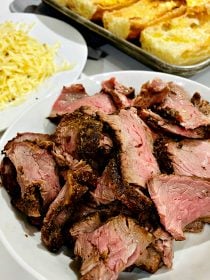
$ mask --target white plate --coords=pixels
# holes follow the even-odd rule
[[[67,71],[61,72],[54,75],[43,83],[34,91],[28,94],[24,102],[19,105],[14,106],[10,106],[4,110],[0,110],[0,131],[6,129],[19,115],[23,111],[33,104],[36,103],[47,95],[51,95],[52,93],[51,89],[56,85],[58,86],[67,85],[79,77],[87,61],[87,46],[85,41],[81,34],[76,29],[64,22],[47,16],[22,13],[8,13],[0,16],[0,24],[8,20],[15,22],[23,22],[27,24],[35,23],[29,34],[37,39],[41,42],[51,45],[59,42],[60,45],[56,59],[57,59],[59,63],[59,59],[63,59],[69,62],[74,67]]]
[[[30,272],[36,279],[52,280],[63,279],[61,280],[77,279],[76,275],[71,268],[71,261],[66,252],[55,255],[49,252],[41,245],[40,238],[40,233],[35,230],[23,221],[10,205],[9,199],[7,194],[3,188],[1,188],[0,199],[0,236],[4,244],[16,261],[22,265],[24,269]],[[172,270],[162,269],[152,276],[146,273],[141,272],[137,273],[122,273],[119,279],[134,280],[140,279],[149,280],[155,279],[162,280],[175,280],[179,279],[190,280],[207,280],[210,276],[210,267],[209,263],[210,255],[210,226],[206,224],[204,232],[197,234],[187,234],[187,241],[175,242],[175,253]],[[127,71],[123,72],[115,72],[97,75],[90,78],[98,83],[93,84],[87,79],[76,81],[82,83],[87,87],[91,94],[95,93],[100,87],[100,81],[114,76],[121,82],[126,85],[135,87],[137,91],[140,89],[141,84],[153,78],[158,77],[166,81],[173,81],[181,85],[191,93],[200,92],[203,97],[210,100],[210,89],[193,81],[167,74],[152,72]],[[19,132],[28,132],[26,131],[51,133],[54,127],[45,119],[49,114],[52,105],[54,101],[54,94],[33,107],[22,115],[6,132],[3,136],[0,142],[0,149],[2,149],[5,143]],[[56,96],[60,92],[54,92]],[[29,235],[26,238],[25,234]]]

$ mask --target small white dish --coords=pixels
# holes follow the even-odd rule
[[[71,69],[57,73],[43,82],[37,89],[27,94],[24,101],[17,105],[11,105],[0,111],[0,131],[2,131],[9,127],[12,122],[17,119],[21,112],[25,111],[28,107],[32,105],[48,95],[52,94],[55,85],[61,87],[69,84],[79,77],[87,61],[87,45],[82,35],[74,28],[70,25],[60,20],[50,17],[36,14],[18,13],[9,13],[0,16],[0,24],[6,21],[11,21],[15,23],[19,23],[34,24],[29,34],[41,42],[51,45],[58,43],[60,44],[56,58],[57,62],[64,60],[69,62],[72,67]]]

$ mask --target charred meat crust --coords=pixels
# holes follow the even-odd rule
[[[197,107],[199,111],[203,113],[204,115],[209,116],[210,114],[210,103],[206,100],[202,99],[201,95],[198,92],[194,93],[194,94],[191,99],[192,104]]]
[[[61,147],[62,152],[70,154],[73,158],[78,159],[82,159],[89,163],[95,170],[99,170],[103,169],[112,150],[113,146],[112,140],[106,132],[104,128],[103,123],[98,119],[96,113],[84,107],[81,108],[70,114],[64,116],[61,121],[57,127],[55,132],[53,136],[53,139],[57,145]]]
[[[172,163],[168,153],[167,146],[167,138],[161,137],[158,137],[154,143],[154,154],[156,158],[159,165],[159,166],[161,173],[172,174],[174,171]]]

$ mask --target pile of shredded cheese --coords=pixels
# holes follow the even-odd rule
[[[59,46],[58,42],[52,46],[40,42],[28,34],[33,27],[33,25],[28,25],[24,23],[14,23],[8,20],[7,22],[0,24],[0,111],[10,104],[16,104],[24,100],[26,94],[35,89],[47,78],[58,72],[70,69],[71,67],[69,63],[64,60],[60,65],[56,64],[55,60]]]

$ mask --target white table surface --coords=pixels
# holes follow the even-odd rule
[[[86,75],[91,75],[105,72],[121,70],[152,70],[137,61],[124,54],[110,45],[108,44],[100,48],[108,54],[105,58],[98,60],[88,60],[85,68],[83,72]],[[24,271],[20,265],[15,262],[15,261],[5,249],[0,240],[0,280],[35,280],[35,278],[30,275],[25,271]],[[195,81],[199,82],[209,87],[210,87],[210,69],[208,69],[190,78]],[[2,0],[1,5],[0,14],[9,13],[9,6],[12,1],[10,0]]]
[[[25,271],[24,271],[20,265],[15,262],[15,261],[5,249],[0,240],[0,280],[35,280],[34,278]],[[13,1],[9,0],[2,0],[1,3],[0,14],[8,13],[9,11],[9,4]]]

